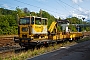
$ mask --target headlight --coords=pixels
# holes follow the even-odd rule
[[[28,30],[28,28],[26,27],[22,27],[22,31],[25,32],[29,31]]]

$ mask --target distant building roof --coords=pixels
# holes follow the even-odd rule
[[[57,22],[61,24],[65,24],[69,23],[69,20],[63,19],[65,20],[57,20]]]

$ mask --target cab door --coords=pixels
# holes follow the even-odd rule
[[[24,18],[20,18],[19,25],[19,37],[22,38],[29,38],[29,31],[30,27],[29,29],[30,21],[30,17],[22,17]]]
[[[20,25],[20,38],[29,38],[29,29],[28,25]]]

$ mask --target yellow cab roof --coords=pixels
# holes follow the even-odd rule
[[[42,17],[32,16],[27,16],[23,17],[19,17],[22,18],[28,18],[31,17],[40,18]]]

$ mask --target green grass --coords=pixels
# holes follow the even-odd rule
[[[63,43],[57,44],[52,45],[54,46],[50,45],[49,47],[42,47],[39,49],[34,49],[33,51],[31,50],[25,51],[27,52],[22,52],[17,54],[13,53],[6,55],[8,56],[2,57],[1,56],[0,60],[27,60],[25,59],[29,58],[39,55],[49,52],[59,49],[60,49],[60,47],[73,45],[74,44],[79,43],[85,41],[90,40],[90,38],[88,37],[86,37],[77,41],[70,42],[68,41]]]

